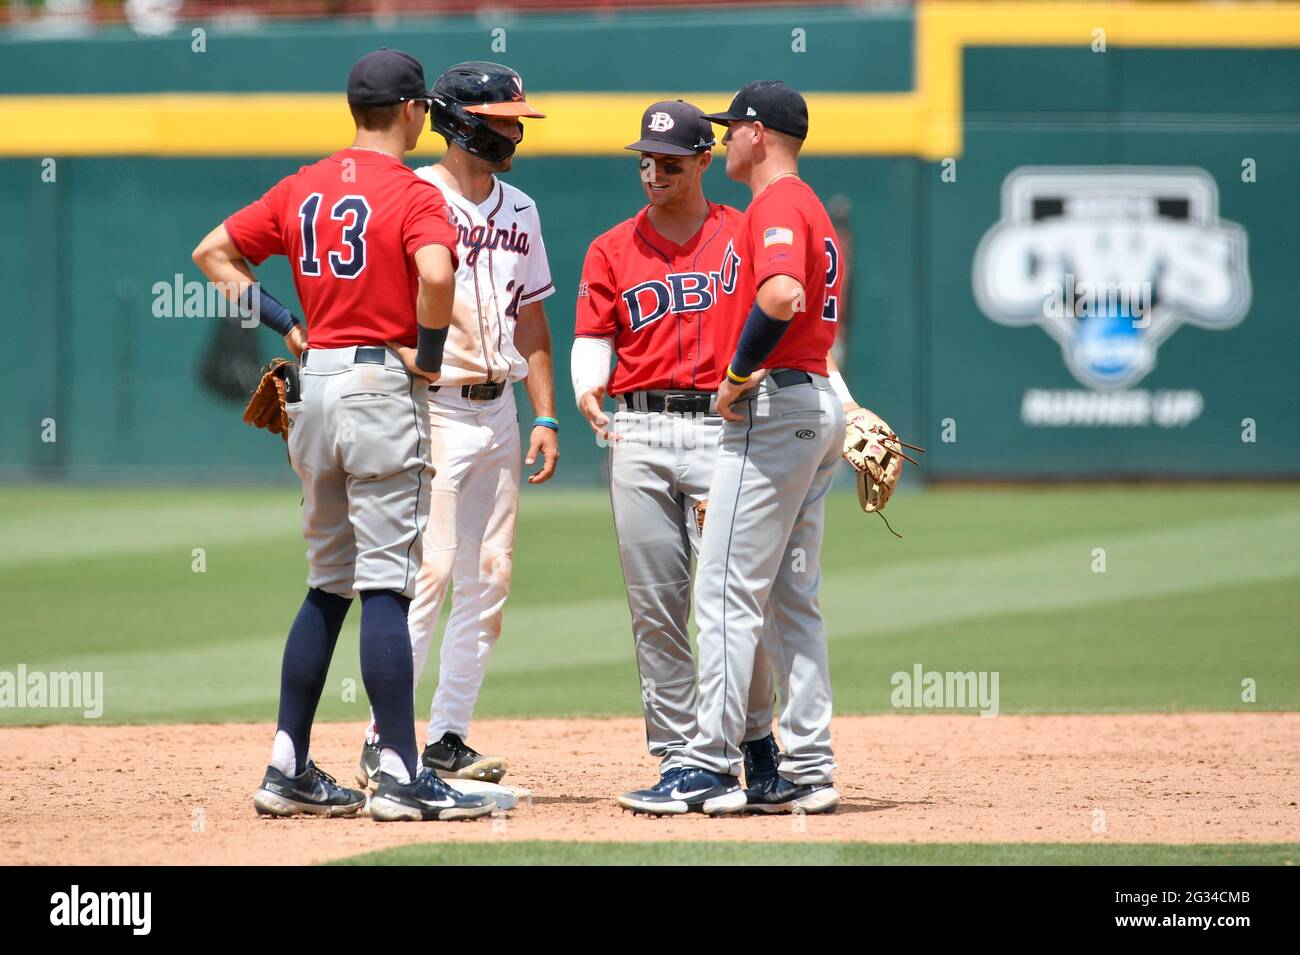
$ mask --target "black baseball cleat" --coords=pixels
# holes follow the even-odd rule
[[[497,784],[506,773],[507,763],[504,757],[482,755],[467,745],[459,735],[447,732],[440,740],[425,747],[421,759],[422,765],[442,777],[484,781]]]
[[[741,743],[744,765],[744,778],[746,790],[760,788],[770,780],[778,776],[779,751],[774,735],[770,733],[761,739]]]
[[[355,774],[356,783],[364,789],[371,789],[375,784],[375,778],[380,768],[380,754],[381,748],[376,737],[376,741],[364,743],[362,753]]]
[[[677,767],[663,772],[658,782],[653,786],[643,789],[625,793],[618,797],[616,801],[619,806],[635,813],[642,811],[639,807],[641,803],[648,799],[654,799],[665,793],[671,792],[678,779],[689,770],[682,767]]]
[[[340,786],[333,777],[321,770],[309,759],[304,772],[296,777],[286,776],[272,766],[268,766],[261,785],[252,799],[258,815],[284,817],[305,814],[340,816],[353,815],[365,805],[366,793]]]
[[[370,800],[369,815],[377,821],[423,821],[472,819],[491,814],[497,807],[496,801],[486,796],[465,794],[453,789],[427,768],[422,770],[411,783],[401,784],[391,774],[380,772],[376,774],[377,790]]]
[[[691,767],[683,770],[672,781],[663,781],[648,789],[626,794],[619,798],[619,805],[634,812],[652,815],[675,815],[693,812],[701,812],[711,815],[733,814],[743,812],[747,803],[745,793],[737,777],[724,775],[700,768]]]
[[[760,786],[746,790],[746,805],[743,811],[769,814],[801,812],[809,814],[834,812],[839,802],[839,795],[831,783],[809,784],[796,784],[779,775]]]

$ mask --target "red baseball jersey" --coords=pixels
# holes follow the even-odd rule
[[[754,304],[759,286],[773,275],[786,274],[800,282],[805,290],[804,311],[794,313],[790,327],[761,367],[798,369],[825,376],[827,372],[826,356],[836,336],[842,277],[839,242],[828,213],[810,186],[796,177],[778,178],[749,204],[729,250],[738,259],[735,280],[724,287],[717,318],[713,325],[720,378],[735,352],[742,328]]]
[[[382,345],[387,339],[415,346],[418,272],[413,258],[417,250],[432,243],[447,247],[455,264],[457,236],[440,190],[393,157],[371,150],[349,148],[338,152],[281,180],[259,199],[229,217],[224,225],[234,244],[253,266],[274,254],[290,257],[295,286],[306,316],[308,340],[313,348],[332,348],[356,345]]]
[[[719,304],[719,291],[726,268],[725,252],[742,217],[738,209],[711,203],[702,228],[682,246],[660,235],[649,221],[648,208],[597,237],[588,248],[578,292],[575,334],[581,337],[613,337],[618,362],[608,390],[611,395],[640,390],[685,389],[715,391],[726,368],[716,360],[712,330]]]

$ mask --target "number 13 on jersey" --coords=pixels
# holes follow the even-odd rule
[[[371,210],[365,196],[349,195],[340,199],[330,210],[330,219],[342,222],[352,218],[342,229],[342,240],[349,247],[346,259],[337,251],[331,251],[328,256],[331,273],[339,279],[355,279],[363,270],[366,264],[365,231]],[[302,276],[320,276],[321,265],[318,255],[316,233],[318,212],[323,196],[317,191],[308,196],[301,204],[299,213],[303,252],[299,265]]]

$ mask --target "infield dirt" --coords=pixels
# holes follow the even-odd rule
[[[645,751],[643,723],[635,719],[486,720],[475,723],[471,743],[481,751],[508,756],[510,767],[505,782],[532,792],[504,819],[454,823],[378,824],[366,818],[269,820],[256,817],[250,799],[269,757],[273,727],[263,724],[107,726],[67,725],[0,729],[0,765],[5,766],[0,801],[0,864],[286,864],[319,862],[408,843],[478,840],[725,840],[915,842],[1103,842],[1208,843],[1300,841],[1300,798],[1295,777],[1300,712],[976,717],[935,715],[840,717],[833,724],[842,807],[830,817],[654,818],[625,814],[612,802],[615,794],[654,782],[655,765]],[[311,748],[318,764],[348,785],[359,753],[361,727],[347,722],[318,725]]]

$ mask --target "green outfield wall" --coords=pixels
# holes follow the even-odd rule
[[[331,109],[352,60],[378,45],[405,48],[421,57],[430,73],[459,59],[496,58],[518,68],[549,118],[530,126],[510,181],[537,199],[557,291],[546,303],[555,342],[565,480],[597,482],[603,455],[574,409],[567,371],[578,272],[588,241],[641,206],[635,159],[617,146],[635,138],[640,105],[678,91],[722,102],[749,78],[778,76],[810,93],[814,131],[801,172],[838,216],[850,265],[844,360],[854,392],[927,452],[924,473],[931,478],[1057,478],[1111,476],[1300,476],[1300,345],[1294,276],[1300,236],[1300,8],[1272,4],[1269,14],[1223,21],[1191,5],[1155,5],[1180,24],[1163,34],[1151,13],[1117,15],[1102,51],[1087,24],[1110,23],[1107,5],[1015,8],[957,4],[886,13],[793,10],[418,21],[380,30],[364,24],[278,25],[253,32],[206,27],[200,53],[190,32],[149,40],[117,32],[70,40],[0,34],[0,271],[11,372],[0,380],[0,477],[7,479],[292,480],[280,442],[240,423],[238,392],[250,369],[281,350],[274,334],[206,315],[159,316],[159,288],[201,279],[188,256],[207,228],[322,151],[312,110]],[[743,206],[747,197],[716,163],[706,182],[711,198]],[[288,265],[281,259],[258,270],[265,285],[292,301]],[[275,125],[278,155],[257,147]]]

